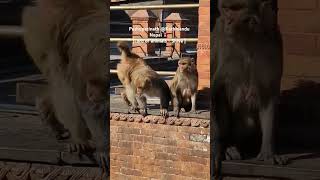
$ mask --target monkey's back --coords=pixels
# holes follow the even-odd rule
[[[170,97],[171,100],[171,93],[168,85],[151,67],[143,63],[140,63],[132,69],[130,74],[131,80],[134,83],[140,81],[148,81],[148,83],[150,83],[147,87],[144,92],[145,94],[151,97],[159,97],[163,96]]]

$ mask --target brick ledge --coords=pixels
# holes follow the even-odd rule
[[[144,117],[141,115],[134,114],[114,113],[110,113],[110,120],[119,121],[135,122],[140,123],[162,124],[166,125],[179,126],[187,126],[196,127],[209,128],[210,121],[206,119],[190,118],[180,118],[172,117],[164,118],[160,116],[151,115]]]

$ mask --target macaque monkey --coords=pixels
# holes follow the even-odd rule
[[[220,0],[218,7],[221,15],[217,20],[215,27],[216,38],[214,43],[214,47],[213,92],[213,101],[216,130],[214,139],[216,154],[215,159],[216,179],[220,178],[218,170],[221,169],[221,160],[225,159],[230,160],[236,160],[243,159],[241,149],[250,138],[260,137],[260,149],[256,159],[260,161],[272,160],[273,163],[280,164],[286,164],[286,158],[275,155],[274,142],[275,118],[278,107],[277,106],[279,98],[283,64],[281,35],[276,22],[276,14],[272,8],[272,0]]]
[[[147,110],[147,100],[146,96],[153,97],[160,97],[160,114],[165,117],[168,116],[168,109],[171,98],[170,90],[166,82],[149,66],[144,62],[144,60],[137,55],[131,52],[127,44],[121,42],[117,44],[121,54],[121,62],[117,65],[118,77],[122,84],[124,85],[125,91],[122,95],[124,100],[131,110],[138,111],[144,116],[148,115]],[[140,112],[140,106],[143,112]]]
[[[191,110],[192,113],[197,113],[196,108],[196,100],[198,84],[198,74],[194,60],[188,57],[182,57],[178,62],[178,67],[175,75],[172,81],[170,88],[172,95],[173,109],[174,107],[175,116],[178,117],[180,116],[180,112],[181,108],[184,108],[185,112],[189,112]]]
[[[108,104],[106,100],[108,95],[108,57],[106,32],[108,34],[108,1],[96,0],[40,0],[35,7],[25,7],[22,19],[25,31],[24,38],[25,45],[28,52],[34,62],[48,81],[48,86],[45,96],[41,96],[37,98],[37,107],[40,113],[40,118],[50,126],[55,131],[63,135],[64,131],[60,131],[66,129],[70,134],[71,142],[68,146],[69,152],[87,153],[95,150],[102,155],[105,148],[110,142],[105,142],[104,134],[108,128],[104,124],[104,119]]]

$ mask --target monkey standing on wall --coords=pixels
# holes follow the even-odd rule
[[[177,117],[179,117],[181,108],[184,108],[185,112],[189,112],[191,110],[192,113],[197,113],[196,108],[196,100],[198,84],[198,74],[194,60],[188,57],[182,57],[178,62],[178,67],[175,75],[172,81],[170,88],[172,95],[173,101],[172,99],[175,115]]]
[[[107,99],[108,91],[107,85],[109,84],[107,73],[108,72],[106,34],[108,31],[108,14],[106,10],[107,5],[105,1],[95,0],[42,0],[37,2],[37,6],[25,8],[23,14],[23,26],[25,29],[24,40],[27,51],[31,56],[34,62],[48,81],[48,87],[45,96],[39,97],[37,103],[41,118],[54,129],[56,124],[60,124],[70,132],[72,142],[68,147],[69,151],[74,152],[91,152],[95,149],[101,155],[105,147],[103,134],[110,128],[104,129],[104,114],[108,109]]]
[[[131,110],[140,111],[139,104],[142,109],[142,115],[147,116],[147,100],[145,95],[152,97],[160,97],[160,115],[165,117],[168,116],[168,111],[169,103],[171,99],[171,95],[170,90],[166,82],[149,66],[144,62],[144,60],[137,55],[131,52],[127,44],[122,42],[118,43],[118,47],[121,53],[121,62],[117,66],[118,77],[124,86],[125,92],[121,94],[123,98]]]
[[[213,102],[216,127],[215,137],[217,154],[215,158],[216,170],[216,177],[219,177],[219,171],[222,159],[227,159],[231,160],[242,159],[242,155],[239,150],[249,136],[253,137],[261,133],[260,151],[255,159],[265,161],[271,159],[274,163],[281,164],[286,163],[286,159],[282,157],[275,155],[274,144],[275,117],[277,110],[278,96],[279,98],[283,64],[282,49],[282,43],[281,36],[276,23],[276,13],[272,10],[272,0],[219,0],[219,10],[221,15],[217,20],[215,27],[216,37],[214,44],[214,55],[213,98]]]

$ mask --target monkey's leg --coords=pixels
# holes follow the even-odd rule
[[[216,97],[217,100],[215,105],[216,109],[216,123],[218,135],[217,138],[218,146],[220,146],[219,149],[223,154],[225,159],[228,160],[238,160],[242,159],[241,155],[237,147],[234,146],[230,146],[231,134],[232,120],[230,115],[232,112],[226,97],[222,96],[220,97]]]
[[[191,101],[192,105],[191,109],[191,113],[198,114],[199,113],[196,109],[196,103],[197,93],[194,93],[191,97]]]
[[[57,72],[54,78],[49,79],[49,83],[51,79],[50,89],[52,98],[52,103],[54,107],[56,114],[57,119],[69,130],[71,135],[72,143],[68,145],[68,150],[71,152],[85,152],[92,149],[92,146],[89,141],[90,137],[90,133],[85,122],[82,117],[78,102],[74,92],[75,91],[71,86],[63,77],[62,73]]]
[[[56,118],[54,111],[53,106],[48,96],[45,96],[41,97],[37,97],[36,100],[36,108],[38,111],[40,116],[41,122],[48,126],[49,126],[55,135],[57,140],[61,140],[66,139],[70,137],[70,134],[68,130],[64,128],[64,127]]]
[[[142,108],[142,113],[141,113],[144,117],[148,115],[147,108],[147,98],[143,95],[137,97],[138,103],[139,103],[141,108]]]
[[[180,102],[182,101],[180,97],[180,101],[177,96],[174,96],[172,100],[174,112],[176,117],[179,118],[180,116],[181,107],[181,103]]]
[[[97,156],[96,160],[98,160],[102,168],[102,176],[104,177],[108,174],[109,168],[110,167],[108,163],[109,161],[109,148],[108,148],[110,144],[109,139],[107,136],[110,134],[110,130],[106,123],[106,119],[105,115],[110,114],[107,110],[108,106],[107,107],[107,103],[98,103],[86,102],[80,104],[82,113],[88,127],[92,136],[94,143],[96,146],[96,152]],[[92,157],[93,159],[92,154],[87,154],[91,159]]]
[[[130,110],[132,105],[130,101],[129,101],[125,92],[121,92],[121,96],[122,98],[125,102],[128,108],[128,114],[130,114]]]
[[[287,159],[286,158],[275,155],[274,150],[274,130],[275,110],[275,105],[276,107],[275,99],[273,99],[264,107],[262,107],[259,113],[262,135],[262,142],[260,151],[257,157],[257,160],[263,161],[272,160],[272,163],[279,164],[283,165],[287,163]]]
[[[160,96],[160,115],[166,118],[167,117],[169,116],[168,111],[171,98],[171,94],[169,88],[168,91],[165,91],[165,89],[162,89]],[[165,83],[164,80],[163,83]]]
[[[134,89],[132,87],[128,85],[125,89],[125,93],[128,101],[129,101],[131,105],[132,106],[128,108],[130,108],[129,111],[132,110],[132,111],[140,113],[139,105],[137,99],[136,100],[136,95]]]

